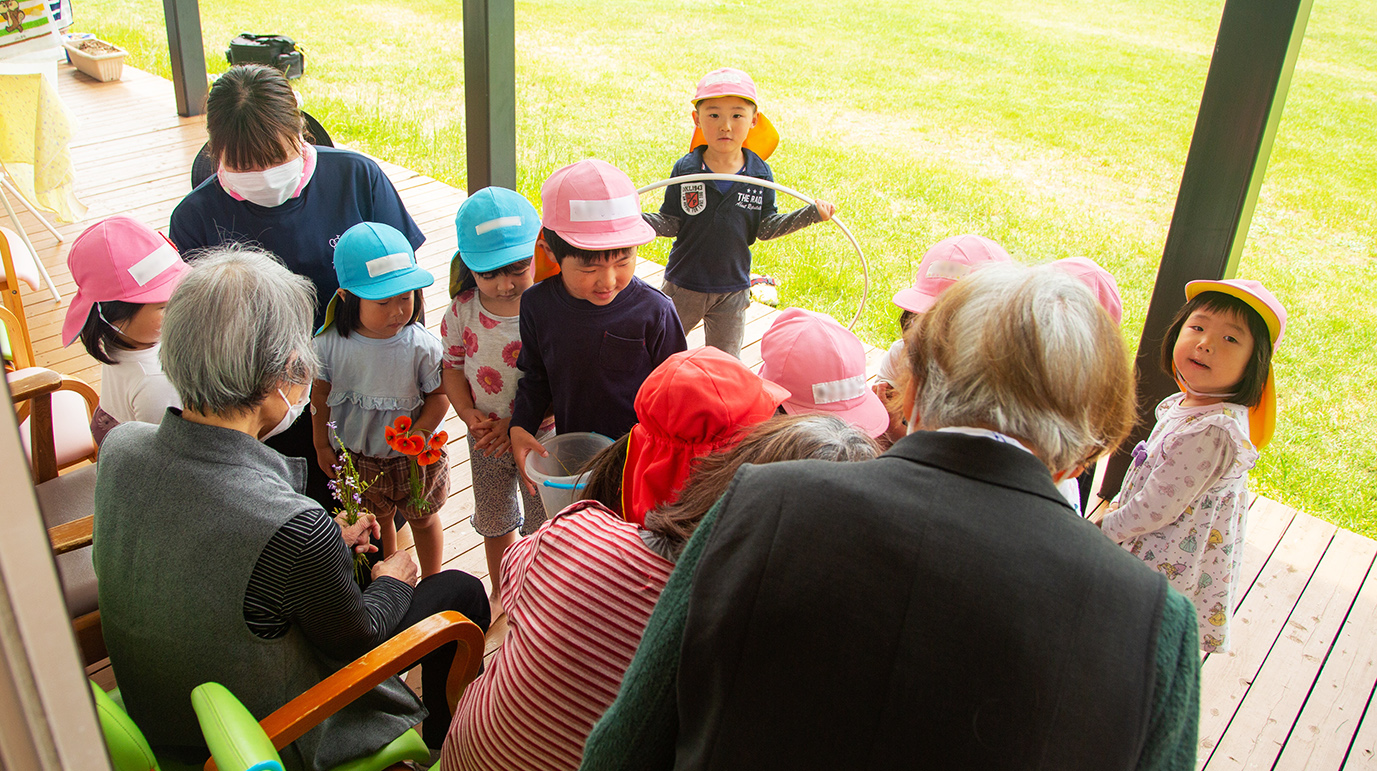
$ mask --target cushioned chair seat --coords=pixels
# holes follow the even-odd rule
[[[88,466],[63,475],[35,487],[46,527],[51,528],[91,514],[93,510],[96,466]],[[91,550],[89,546],[55,557],[69,613],[73,618],[95,611],[97,607],[96,580],[92,564]]]
[[[88,457],[97,449],[91,434],[87,401],[81,394],[74,391],[60,390],[51,394],[52,402],[54,440],[57,464],[60,469]],[[26,419],[20,426],[21,439],[26,453],[32,462],[29,428],[30,420]]]

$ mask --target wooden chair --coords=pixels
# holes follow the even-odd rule
[[[39,276],[36,259],[17,235],[7,228],[0,227],[0,306],[8,313],[0,317],[9,335],[10,353],[17,369],[33,365],[35,359],[19,286],[21,281],[34,290],[38,289]]]
[[[107,657],[100,629],[95,577],[91,556],[92,521],[96,467],[90,465],[60,476],[54,432],[54,408],[61,394],[76,391],[88,405],[95,400],[95,391],[82,381],[43,368],[31,367],[7,374],[11,396],[16,405],[26,401],[29,405],[28,442],[36,493],[53,548],[67,606],[85,662],[89,665]]]
[[[458,641],[446,689],[451,708],[457,704],[466,686],[475,678],[484,653],[484,634],[478,626],[458,612],[448,611],[430,616],[359,658],[258,722],[230,691],[217,683],[202,684],[190,695],[212,758],[204,766],[209,771],[267,771],[282,768],[278,751],[318,725],[321,721],[442,645]],[[127,762],[117,760],[117,771],[146,771],[154,762],[169,770],[176,764],[154,758],[152,750],[117,701],[118,691],[108,696],[101,691],[96,697],[106,741],[113,758],[130,758]],[[352,761],[336,771],[383,771],[405,761],[426,762],[430,753],[416,731],[408,731],[371,756]]]

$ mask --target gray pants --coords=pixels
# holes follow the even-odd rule
[[[705,328],[705,344],[719,349],[739,359],[744,332],[745,314],[750,304],[750,291],[746,290],[726,293],[703,293],[681,288],[667,281],[662,285],[662,291],[672,300],[686,334],[702,320]]]

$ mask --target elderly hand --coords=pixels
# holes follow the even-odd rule
[[[354,524],[346,524],[345,513],[334,518],[341,530],[341,536],[352,553],[370,553],[378,550],[376,546],[371,543],[371,539],[381,538],[381,526],[372,513],[366,513],[359,516]]]
[[[376,580],[381,577],[388,576],[414,587],[416,586],[419,576],[419,566],[409,552],[403,551],[397,551],[372,568],[372,578]]]

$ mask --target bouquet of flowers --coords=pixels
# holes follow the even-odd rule
[[[410,492],[409,503],[414,510],[421,512],[428,512],[432,507],[426,499],[425,492],[420,473],[420,467],[430,465],[440,460],[442,451],[448,439],[447,432],[442,430],[432,433],[428,439],[421,434],[412,432],[412,419],[404,415],[398,417],[393,423],[385,428],[385,439],[389,447],[402,454],[412,458],[409,473]]]
[[[368,513],[363,507],[363,494],[377,479],[362,481],[350,452],[339,439],[336,432],[336,423],[332,421],[327,424],[334,442],[341,448],[336,462],[333,467],[336,476],[327,484],[333,496],[342,505],[333,512],[336,518],[343,517],[345,525],[354,525],[362,514]],[[371,576],[367,555],[356,551],[354,555],[354,577],[361,587],[366,587]]]

